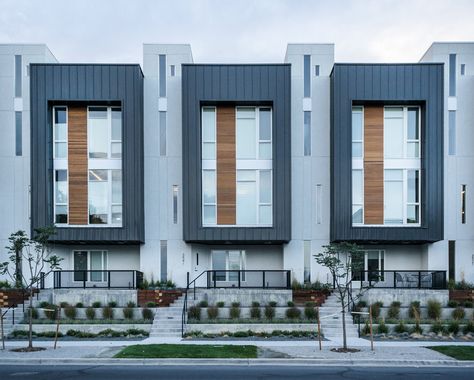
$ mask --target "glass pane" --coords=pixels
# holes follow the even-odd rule
[[[272,159],[272,146],[271,142],[261,142],[259,145],[259,159],[265,159],[267,160]]]
[[[272,206],[270,205],[263,205],[259,206],[259,224],[267,225],[271,225],[272,223]]]
[[[407,223],[411,224],[412,223],[419,223],[419,206],[417,205],[408,205],[407,208]]]
[[[107,114],[107,109],[103,107],[89,107],[88,130],[89,152],[89,158],[108,158],[108,152],[109,136]]]
[[[253,107],[238,107],[237,110],[236,114],[237,118],[242,119],[255,119],[255,108]]]
[[[384,117],[387,118],[403,118],[403,108],[401,107],[385,107],[384,110]]]
[[[353,205],[352,208],[352,223],[363,223],[363,210],[362,206],[358,205]]]
[[[410,203],[418,203],[419,201],[419,171],[415,170],[408,170],[407,173],[407,202]]]
[[[384,173],[385,180],[391,180],[402,181],[403,179],[403,171],[401,170],[395,169],[393,170],[385,170]]]
[[[362,157],[362,143],[360,142],[353,142],[352,145],[352,157]]]
[[[260,191],[259,202],[262,203],[271,203],[272,199],[272,190],[271,175],[271,171],[267,170],[261,170],[260,173]]]
[[[112,170],[112,203],[117,204],[121,204],[122,202],[122,171],[120,170]]]
[[[226,251],[213,251],[212,254],[212,269],[215,270],[226,270],[226,263],[227,255]],[[217,272],[215,277],[216,281],[224,281],[226,280],[226,276],[225,272]]]
[[[203,173],[203,182],[202,186],[203,190],[203,199],[204,203],[216,203],[216,172],[213,170],[204,170]]]
[[[56,212],[55,219],[55,223],[62,224],[66,224],[67,222],[67,206],[65,205],[56,205],[55,212]]]
[[[352,203],[355,204],[362,204],[363,202],[363,181],[362,170],[352,170]]]
[[[402,158],[403,156],[404,135],[403,126],[403,118],[389,118],[385,117],[384,122],[384,156],[391,158]]]
[[[359,108],[353,108],[352,117],[352,141],[362,141],[362,132],[363,128],[362,123],[362,113]]]
[[[237,119],[236,143],[237,159],[256,159],[256,124],[255,119]]]
[[[122,113],[120,109],[114,108],[112,110],[112,140],[122,140]]]
[[[90,269],[94,271],[95,270],[99,272],[91,272],[90,277],[90,281],[103,281],[103,273],[101,272],[104,268],[103,269],[102,258],[102,251],[91,251],[90,254]]]
[[[121,224],[123,219],[122,216],[122,206],[120,205],[113,205],[112,208],[112,223],[115,224]]]
[[[203,224],[208,225],[212,225],[216,224],[216,206],[212,205],[204,205],[203,210]]]
[[[260,109],[259,118],[259,139],[262,140],[271,141],[271,110],[266,108],[264,109]]]
[[[57,108],[56,106],[55,111],[55,118],[54,122],[57,124],[66,124],[67,122],[67,115],[66,108]]]
[[[92,181],[107,181],[108,177],[108,171],[103,169],[95,169],[89,171],[89,180]]]
[[[229,260],[228,266],[229,270],[239,271],[241,268],[241,260],[240,251],[229,251],[228,256],[228,262]],[[238,278],[239,272],[229,272],[228,280],[231,281],[238,281]]]
[[[304,111],[304,155],[307,156],[311,155],[311,148],[312,147],[311,140],[311,112],[307,111]]]
[[[419,143],[417,142],[410,142],[408,143],[407,144],[407,157],[410,158],[419,158]]]
[[[67,143],[63,142],[59,143],[55,143],[55,158],[67,158]]]
[[[237,225],[255,225],[257,221],[257,201],[256,186],[256,182],[237,182]]]
[[[215,142],[216,140],[216,115],[215,108],[203,108],[202,115],[202,142],[208,141]]]
[[[256,181],[256,170],[237,170],[237,181]]]
[[[94,224],[104,224],[108,223],[108,207],[109,203],[108,196],[107,170],[89,170],[89,223]]]
[[[384,186],[384,224],[403,224],[403,181],[393,181],[391,182],[385,181]]]
[[[202,159],[216,159],[215,144],[216,143],[203,143],[203,146]]]
[[[75,252],[74,253],[74,261],[73,265],[74,267],[74,271],[84,271],[88,269],[87,256],[87,252],[85,251],[77,251]],[[87,278],[87,274],[83,272],[74,272],[74,281],[83,281]]]
[[[115,142],[111,144],[111,157],[114,158],[121,158],[122,156],[122,143],[120,142]]]
[[[67,125],[65,124],[55,124],[55,137],[54,135],[55,140],[67,140]]]
[[[407,138],[410,140],[418,140],[419,138],[419,127],[418,108],[408,108],[408,117]]]
[[[56,176],[55,180],[56,184],[56,203],[67,203],[68,198],[67,197],[68,192],[67,179],[67,170],[57,170],[56,172]]]

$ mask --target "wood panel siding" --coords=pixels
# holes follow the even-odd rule
[[[86,107],[68,106],[68,166],[69,188],[69,214],[68,223],[71,225],[84,225],[88,224],[88,155],[87,146],[87,111]]]
[[[217,106],[216,130],[217,138],[216,158],[217,176],[217,225],[236,225],[236,148],[235,115],[235,106]]]
[[[383,210],[384,206],[384,201],[383,197],[384,191],[384,167],[383,163],[384,159],[383,146],[383,106],[366,106],[364,109],[364,224],[383,224],[384,220]]]

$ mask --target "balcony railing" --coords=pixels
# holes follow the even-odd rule
[[[213,288],[256,288],[291,289],[291,271],[285,270],[208,270],[206,273],[206,284],[202,287]]]
[[[53,272],[55,289],[68,288],[80,288],[127,289],[136,289],[143,283],[143,273],[135,270],[62,270]]]
[[[353,282],[360,282],[362,287],[385,288],[402,288],[425,289],[447,289],[446,271],[430,271],[424,270],[420,271],[400,270],[396,271],[390,270],[365,270],[363,271],[358,271],[353,274]]]

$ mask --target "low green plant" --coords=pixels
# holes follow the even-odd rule
[[[34,320],[39,318],[39,314],[37,309],[33,308],[31,310],[32,319],[34,319]]]
[[[380,334],[388,334],[389,330],[388,326],[382,321],[378,324],[377,331],[377,333]]]
[[[440,319],[442,310],[441,304],[438,301],[434,300],[428,300],[427,305],[427,312],[428,318],[433,319],[435,320]]]
[[[132,307],[125,307],[127,308],[123,308],[122,310],[124,318],[128,320],[132,320],[134,315],[134,311]]]
[[[394,301],[390,306],[387,312],[387,318],[392,319],[399,319],[400,315],[400,302],[396,301]]]
[[[201,316],[201,308],[198,306],[194,305],[188,308],[188,318],[191,319],[196,320],[200,320]]]
[[[474,332],[474,321],[472,320],[470,320],[465,326],[463,330],[463,333],[466,334],[470,333],[473,334]]]
[[[256,303],[252,303],[252,307],[250,309],[250,317],[253,319],[260,319],[261,317],[261,310],[258,302],[254,302]],[[254,304],[258,305],[259,306],[254,306]]]
[[[61,302],[60,303],[59,305],[63,308],[63,309],[69,306],[69,303],[65,301]]]
[[[467,300],[463,302],[463,306],[466,308],[473,308],[473,303],[474,302]]]
[[[260,303],[255,301],[254,300],[251,304],[251,307],[260,307]]]
[[[216,306],[219,308],[223,308],[225,306],[225,302],[221,301],[217,302],[216,301]]]
[[[208,319],[209,319],[213,320],[217,318],[219,314],[219,308],[216,306],[209,306],[207,309],[207,313]]]
[[[399,334],[401,334],[407,332],[408,332],[408,330],[406,326],[403,321],[401,321],[394,327],[394,331]]]
[[[240,302],[232,302],[231,305],[231,307],[240,307]]]
[[[0,280],[0,289],[10,289],[11,287],[10,283],[8,281],[4,280]]]
[[[73,320],[75,319],[77,315],[77,311],[76,307],[72,306],[68,306],[64,308],[64,313],[66,317],[67,318]]]
[[[364,335],[370,335],[370,328],[369,321],[366,321],[364,327],[362,329],[361,334]]]
[[[115,301],[110,301],[109,303],[108,301],[108,306],[112,308],[118,307],[117,306],[117,302]]]
[[[377,301],[371,305],[371,314],[373,319],[378,319],[380,316],[381,307],[383,307],[383,302],[379,301]]]
[[[288,301],[287,304],[288,307],[294,307],[295,305],[293,301]]]
[[[96,310],[92,307],[88,307],[85,312],[87,320],[94,320],[96,316]]]
[[[298,308],[293,306],[288,308],[285,313],[286,317],[290,319],[297,319],[301,317],[301,310]]]
[[[114,315],[114,311],[112,307],[111,306],[107,306],[102,308],[102,315],[103,319],[113,319]]]
[[[239,305],[241,304],[239,303],[232,303],[232,307],[230,308],[229,313],[231,319],[236,319],[240,318],[241,310]],[[234,306],[234,305],[238,305],[239,306]]]
[[[128,301],[126,306],[129,308],[134,308],[136,307],[136,303],[132,301]]]
[[[43,302],[40,302],[39,307],[41,308],[45,308],[49,306],[50,305],[49,302],[45,301],[41,301]]]
[[[368,307],[367,306],[367,302],[364,300],[359,300],[357,304],[357,307],[362,308]]]
[[[47,319],[54,320],[58,319],[57,318],[57,313],[58,309],[57,309],[56,305],[48,304],[43,310],[45,315]]]
[[[275,308],[269,305],[266,305],[264,309],[264,314],[266,319],[271,320],[275,317]]]
[[[447,329],[449,333],[453,334],[454,335],[458,334],[458,333],[460,330],[460,326],[459,321],[455,320],[450,322]]]
[[[465,311],[463,307],[456,307],[452,312],[452,318],[456,320],[464,319],[465,315]]]
[[[95,308],[101,308],[102,305],[100,301],[96,301],[92,303],[92,307]]]
[[[148,308],[143,308],[142,311],[142,316],[144,320],[153,320],[154,318],[154,314],[152,310]]]
[[[207,300],[203,300],[199,302],[199,306],[202,308],[207,308],[208,306],[208,302]]]
[[[318,313],[317,309],[313,306],[305,306],[304,310],[304,314],[307,319],[311,320],[318,319]]]
[[[313,307],[313,308],[317,306],[316,302],[312,301],[307,301],[309,302],[305,302],[305,307]]]
[[[447,332],[446,327],[439,321],[437,321],[431,325],[431,332],[435,333],[436,334],[444,334]]]
[[[152,302],[147,302],[146,305],[148,307],[152,307],[152,308],[156,307],[156,302],[154,302],[150,301]]]
[[[423,334],[423,330],[418,320],[415,322],[415,324],[410,331],[410,333]]]
[[[421,314],[419,313],[421,312],[420,305],[420,301],[414,301],[410,303],[410,306],[408,312],[410,318],[415,319],[419,319]]]
[[[79,302],[75,304],[76,308],[83,308],[84,306],[82,302]]]
[[[272,307],[276,307],[277,306],[277,302],[275,301],[270,301],[269,300],[268,305]]]
[[[453,300],[449,300],[447,304],[448,307],[451,308],[455,308],[459,306],[459,303],[457,301]]]

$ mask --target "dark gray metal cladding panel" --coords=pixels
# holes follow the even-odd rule
[[[51,104],[65,104],[78,101],[85,105],[89,102],[120,102],[122,106],[123,128],[123,227],[72,227],[58,228],[54,241],[69,244],[85,243],[104,244],[116,243],[135,244],[144,242],[144,216],[143,121],[143,75],[139,65],[61,64],[32,64],[30,76],[31,90],[31,198],[32,202],[31,223],[32,232],[35,228],[52,224],[53,220],[53,173]]]
[[[331,76],[331,189],[332,187],[330,234],[331,241],[353,241],[363,243],[409,243],[418,244],[442,240],[444,235],[443,172],[443,64],[335,64]],[[422,225],[418,227],[352,227],[351,213],[352,205],[351,171],[352,167],[351,146],[351,109],[353,102],[363,104],[368,102],[408,104],[420,104],[422,111],[422,186]]]
[[[291,146],[290,142],[291,106],[290,65],[203,65],[185,64],[182,68],[183,172],[183,230],[184,240],[188,242],[215,243],[261,243],[265,242],[280,243],[289,241],[291,237]],[[274,219],[272,228],[219,227],[203,228],[201,218],[201,175],[200,107],[203,102],[218,104],[220,102],[230,102],[234,104],[243,104],[267,102],[272,103],[273,113],[273,211]]]

